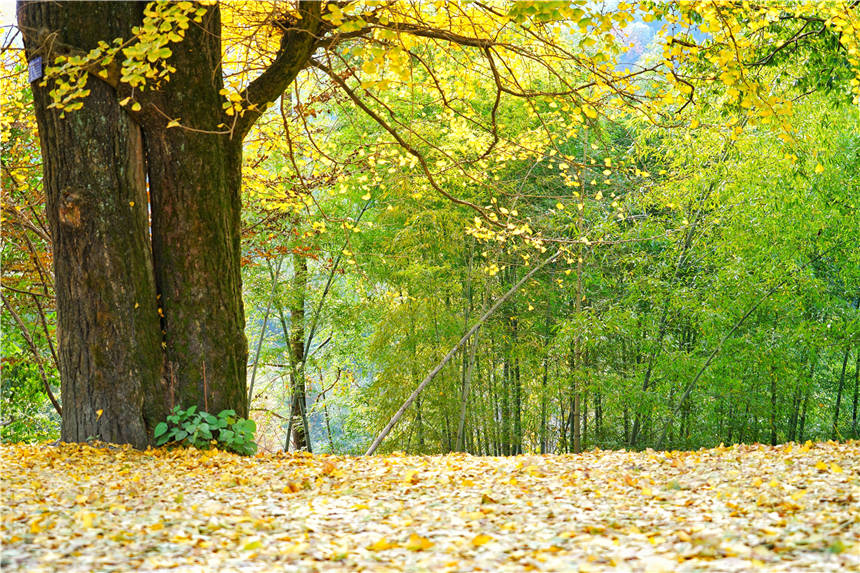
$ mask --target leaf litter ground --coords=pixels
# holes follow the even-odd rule
[[[177,450],[138,451],[126,448],[79,445],[2,445],[2,570],[37,571],[482,571],[816,571],[860,571],[860,441],[838,443],[736,446],[689,452],[635,452],[595,451],[577,455],[489,458],[464,455],[348,457],[281,454],[245,458],[217,451]]]

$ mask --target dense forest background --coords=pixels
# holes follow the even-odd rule
[[[860,185],[860,116],[852,88],[851,64],[843,53],[818,46],[834,41],[829,32],[788,48],[752,69],[757,83],[783,102],[769,111],[751,103],[728,82],[706,84],[668,120],[652,121],[633,107],[574,105],[550,94],[554,79],[545,66],[516,74],[531,97],[498,99],[484,83],[463,80],[474,54],[435,43],[411,47],[411,60],[398,51],[343,52],[343,64],[376,75],[366,105],[390,121],[375,121],[348,92],[319,87],[323,79],[310,72],[264,116],[246,141],[243,225],[243,276],[251,408],[262,450],[301,449],[360,454],[418,384],[492,303],[559,248],[562,254],[527,281],[480,329],[413,404],[381,449],[430,454],[460,450],[483,455],[581,451],[590,447],[689,449],[726,443],[860,438],[860,250],[858,244]],[[40,191],[41,165],[25,65],[18,50],[6,49],[3,56],[2,177],[3,189],[2,440],[55,440],[60,425],[50,394],[58,394],[49,238]],[[646,70],[667,48],[660,31],[666,22],[635,20],[621,30],[627,41],[614,65]],[[599,46],[585,33],[566,38],[599,58]],[[405,69],[413,80],[409,84],[395,80]]]

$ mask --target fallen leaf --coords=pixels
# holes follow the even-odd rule
[[[435,545],[433,542],[426,538],[414,533],[410,534],[410,535],[405,547],[411,551],[423,551],[431,548]]]

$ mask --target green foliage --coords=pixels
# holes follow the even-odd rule
[[[36,442],[56,439],[59,435],[59,418],[48,399],[37,367],[24,346],[25,344],[16,325],[7,323],[5,314],[3,319],[2,353],[4,357],[2,379],[2,427],[0,427],[0,440],[5,443],[14,442]],[[55,369],[50,368],[47,373],[51,380],[58,382],[58,375]],[[36,337],[37,344],[45,342],[41,337]]]
[[[258,448],[254,440],[256,425],[254,421],[237,417],[235,410],[223,410],[216,416],[206,412],[198,412],[196,405],[183,410],[176,406],[165,422],[158,423],[153,434],[159,446],[171,443],[203,449],[207,449],[212,445],[243,455],[254,455]]]

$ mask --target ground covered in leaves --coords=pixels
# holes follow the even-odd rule
[[[178,450],[137,451],[125,448],[78,445],[2,445],[2,570],[105,571],[157,570],[204,571],[521,571],[751,571],[860,571],[860,442],[772,446],[754,445],[685,452],[590,452],[579,455],[484,458],[465,455],[346,457],[282,454],[245,458],[216,451]]]

